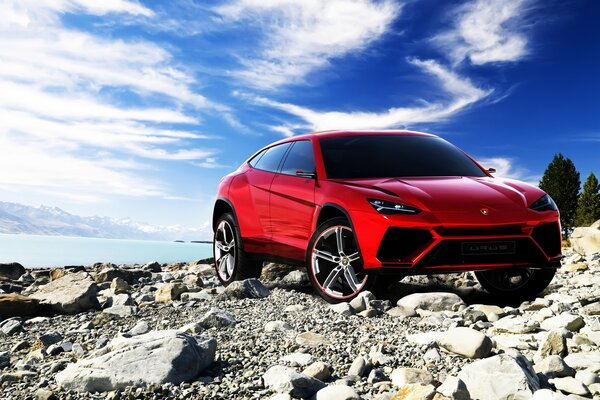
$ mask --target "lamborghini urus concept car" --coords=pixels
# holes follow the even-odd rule
[[[305,266],[311,283],[318,294],[329,302],[347,301],[377,281],[414,274],[456,273],[473,271],[483,288],[494,294],[517,298],[532,297],[545,289],[552,279],[561,258],[561,230],[558,210],[550,196],[535,186],[514,180],[496,178],[457,147],[434,135],[408,131],[330,131],[301,135],[279,141],[258,151],[234,172],[224,177],[220,182],[213,215],[214,255],[217,276],[225,286],[235,280],[260,277],[263,261],[275,261]]]

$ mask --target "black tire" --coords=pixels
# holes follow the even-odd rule
[[[336,303],[349,301],[355,297],[362,291],[369,290],[374,286],[376,278],[374,274],[370,274],[363,269],[362,259],[352,227],[345,218],[337,217],[326,221],[319,226],[313,234],[308,246],[306,259],[307,271],[311,285],[317,294],[329,303]],[[342,244],[342,248],[348,251],[339,252],[338,233]],[[331,234],[335,235],[334,242],[330,239]],[[321,255],[313,257],[315,250]],[[322,258],[326,254],[331,260]],[[330,277],[334,277],[336,279],[326,280]],[[335,259],[340,261],[331,261]]]
[[[232,213],[224,213],[218,218],[215,228],[215,232],[213,238],[213,252],[216,276],[225,287],[234,281],[260,277],[262,270],[262,261],[252,258],[243,250],[240,232]],[[228,246],[222,247],[223,243],[228,243]],[[227,264],[221,266],[220,261]],[[223,259],[226,257],[233,257],[232,258]]]
[[[483,288],[491,294],[503,298],[514,300],[530,300],[536,298],[551,282],[556,272],[555,268],[549,267],[538,269],[526,268],[516,269],[479,271],[475,272],[475,276]],[[508,284],[507,279],[519,278],[520,276],[523,280],[517,284]]]

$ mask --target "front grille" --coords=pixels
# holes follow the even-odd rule
[[[553,222],[542,224],[537,226],[533,229],[532,236],[538,244],[549,257],[552,257],[560,254],[561,250],[561,239],[559,227],[557,222]]]
[[[466,264],[510,264],[523,263],[538,264],[546,261],[544,256],[529,238],[516,238],[510,240],[514,242],[514,254],[463,254],[462,249],[463,243],[467,242],[472,243],[487,243],[491,240],[445,240],[439,243],[424,257],[417,263],[416,268],[420,268],[440,266],[458,266]]]
[[[422,250],[432,239],[432,235],[428,230],[408,228],[400,228],[391,227],[387,231],[383,238],[377,253],[377,258],[383,262],[395,262],[410,261],[411,256]]]
[[[488,237],[491,236],[514,235],[518,235],[523,234],[521,227],[507,226],[509,227],[478,228],[446,228],[436,229],[436,231],[439,235],[444,237],[467,236],[484,236]]]

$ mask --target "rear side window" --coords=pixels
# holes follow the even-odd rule
[[[288,149],[291,143],[286,143],[279,145],[266,149],[264,153],[256,162],[253,166],[254,168],[271,172],[277,172],[279,166],[283,157]]]
[[[259,161],[261,157],[265,154],[268,149],[265,149],[255,156],[249,161],[247,162],[253,167],[255,167],[257,162]]]
[[[315,166],[313,148],[311,141],[295,141],[285,160],[282,168],[281,173],[291,175],[295,175],[297,171],[308,172],[312,173],[315,172]]]

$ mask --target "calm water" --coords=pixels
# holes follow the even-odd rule
[[[141,264],[151,261],[157,261],[161,263],[176,262],[187,262],[205,258],[212,257],[212,245],[202,243],[181,243],[162,241],[130,240],[52,236],[17,234],[0,234],[0,262],[17,262],[28,268],[65,266],[66,265],[86,265],[98,262],[110,262],[116,264]]]

